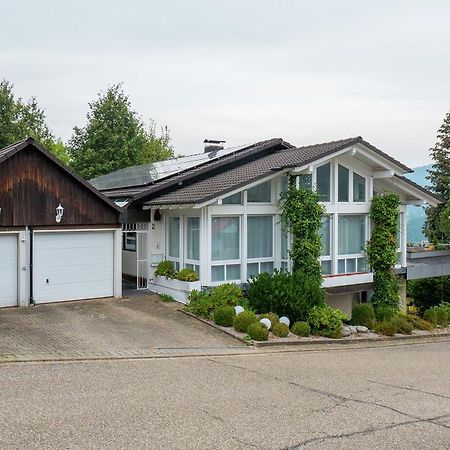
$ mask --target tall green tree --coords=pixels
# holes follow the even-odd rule
[[[97,99],[89,104],[89,111],[87,115],[87,124],[83,128],[75,127],[69,143],[69,152],[73,167],[81,173],[87,180],[122,168],[165,159],[173,157],[168,128],[163,129],[161,136],[156,136],[156,127],[153,121],[147,129],[137,113],[132,108],[128,97],[124,92],[121,84],[111,86],[105,93],[99,93]]]
[[[14,85],[4,79],[0,84],[0,148],[4,147],[28,137],[32,137],[55,154],[66,163],[68,162],[68,156],[64,144],[60,139],[56,140],[45,121],[45,113],[39,106],[35,97],[25,101],[21,98],[15,98],[14,93]]]
[[[430,241],[434,243],[445,241],[450,239],[450,228],[442,225],[448,222],[448,217],[443,217],[449,213],[450,185],[450,112],[448,112],[445,117],[442,125],[438,131],[437,136],[437,142],[434,147],[430,149],[430,154],[434,162],[427,178],[431,183],[430,189],[445,199],[447,202],[436,207],[428,207],[426,211],[427,218],[424,227],[424,232]]]

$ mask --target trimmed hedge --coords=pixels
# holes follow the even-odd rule
[[[291,332],[296,335],[298,336],[305,337],[309,336],[311,333],[311,329],[310,325],[306,322],[300,322],[300,321],[294,323],[291,328]]]
[[[275,323],[272,327],[272,332],[275,336],[280,337],[287,337],[289,334],[289,327],[285,324],[281,323],[277,322],[279,323]]]
[[[247,332],[249,336],[252,340],[259,341],[267,341],[268,339],[269,334],[269,330],[259,322],[253,322],[253,323],[249,325]]]
[[[213,319],[216,324],[221,326],[228,327],[232,326],[235,318],[235,314],[234,307],[226,305],[227,306],[222,306],[215,309],[213,315]]]
[[[353,325],[359,325],[364,326],[370,329],[373,329],[375,322],[375,315],[373,307],[371,304],[360,303],[354,306],[352,310],[351,323]]]
[[[234,322],[234,327],[236,331],[243,332],[248,332],[248,329],[250,325],[256,322],[258,322],[259,324],[258,317],[253,312],[249,311],[243,311],[243,312],[236,316],[235,315]]]

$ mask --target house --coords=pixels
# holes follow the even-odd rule
[[[41,303],[113,296],[121,297],[122,282],[121,263],[121,230],[120,219],[121,209],[30,137],[0,150],[0,307],[35,304]]]
[[[123,267],[125,274],[137,277],[139,287],[172,294],[183,302],[188,292],[177,294],[181,288],[154,278],[154,268],[160,260],[169,259],[177,269],[189,267],[198,272],[201,286],[212,286],[226,282],[245,283],[251,276],[263,272],[271,272],[276,268],[290,268],[289,252],[290,240],[280,224],[279,195],[287,189],[289,176],[296,175],[298,184],[316,189],[326,210],[321,229],[323,252],[320,258],[328,302],[349,314],[353,304],[366,298],[372,287],[373,275],[369,270],[365,254],[365,245],[370,236],[369,212],[372,196],[386,192],[398,193],[401,200],[398,246],[398,268],[406,267],[406,204],[428,204],[435,206],[441,200],[403,176],[412,170],[358,136],[357,137],[297,148],[278,137],[238,148],[224,149],[221,141],[205,141],[205,153],[153,164],[124,169],[91,181],[106,195],[126,208]]]

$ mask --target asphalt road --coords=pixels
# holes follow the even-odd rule
[[[360,349],[342,349],[231,356],[170,358],[129,361],[54,363],[0,364],[0,448],[129,448],[184,449],[240,449],[250,448],[273,449],[301,448],[314,449],[450,449],[450,341],[436,343]]]

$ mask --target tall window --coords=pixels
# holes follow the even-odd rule
[[[190,268],[199,273],[200,247],[200,217],[186,217],[186,256],[185,267]]]
[[[348,202],[349,200],[349,171],[346,167],[339,165],[338,166],[338,201],[341,202]]]
[[[253,203],[271,203],[271,181],[267,181],[251,188],[247,190],[247,201]]]
[[[247,256],[249,261],[247,267],[247,273],[248,277],[264,272],[272,273],[273,269],[273,216],[248,216],[247,221]]]
[[[339,215],[338,224],[338,272],[343,273],[366,272],[366,260],[364,256],[364,252],[366,241],[366,215]]]
[[[365,202],[366,200],[366,182],[365,178],[355,173],[353,173],[353,201],[356,202]]]
[[[282,223],[281,234],[281,268],[287,270],[289,267],[289,245],[288,241],[289,239],[288,230],[287,232],[285,225],[284,227]]]
[[[328,275],[332,273],[331,248],[331,220],[329,216],[324,216],[322,219],[322,224],[319,232],[321,237],[322,244],[322,248],[320,260],[323,274]]]
[[[330,163],[321,166],[317,168],[316,172],[317,182],[317,191],[320,197],[320,201],[325,202],[329,202],[330,200],[331,173],[330,168]]]
[[[168,259],[173,261],[176,270],[180,270],[180,217],[169,217],[168,222]]]
[[[211,278],[213,282],[224,281],[237,281],[241,279],[240,254],[240,217],[212,217],[211,242],[211,257],[212,261],[211,274]],[[224,262],[221,264],[214,263],[218,261]]]

